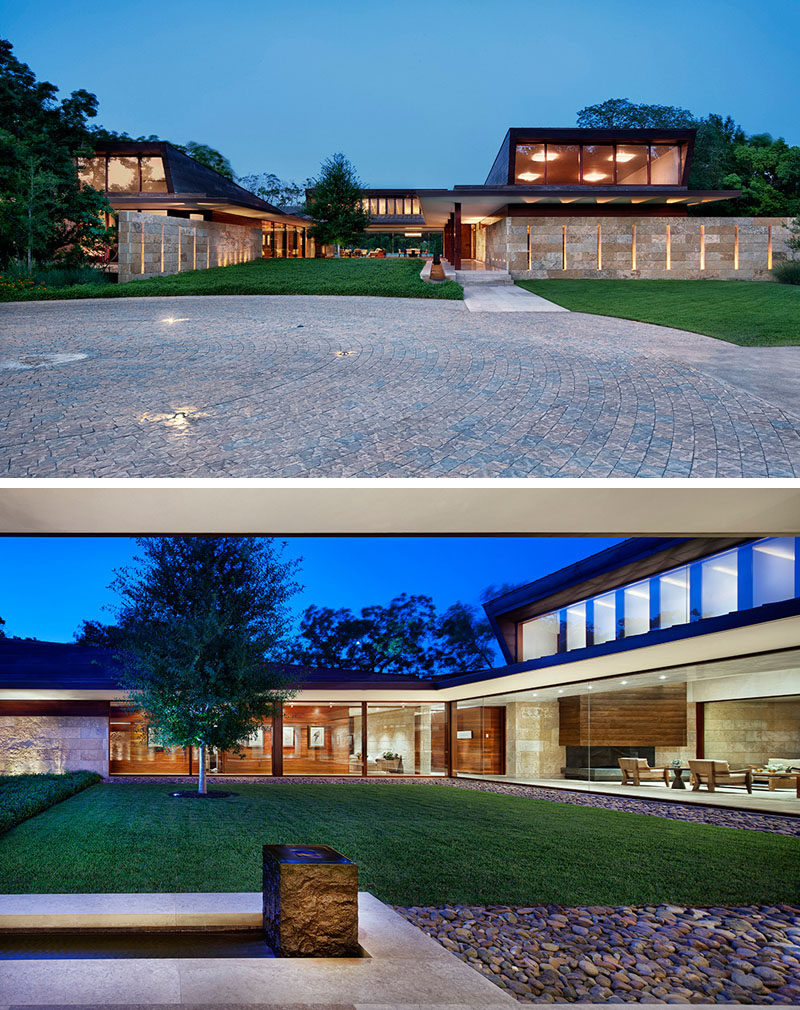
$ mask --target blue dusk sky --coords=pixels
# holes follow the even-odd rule
[[[478,605],[481,592],[490,585],[527,583],[620,541],[607,538],[421,538],[417,537],[375,538],[326,538],[288,537],[284,557],[303,558],[299,580],[305,587],[295,600],[294,609],[297,615],[309,604],[356,609],[375,603],[385,603],[401,593],[432,595],[440,611],[458,600]],[[137,550],[133,539],[117,537],[0,537],[0,616],[6,621],[5,634],[68,643],[85,618],[109,622],[113,617],[104,607],[115,602],[115,595],[107,590],[115,569],[129,564]]]
[[[667,5],[620,0],[532,0],[378,3],[359,0],[298,0],[294,2],[173,0],[157,5],[87,4],[82,0],[42,0],[29,4],[0,0],[0,33],[14,43],[16,56],[65,92],[84,87],[100,99],[99,124],[134,136],[155,134],[165,140],[207,142],[227,155],[238,175],[267,171],[298,182],[315,173],[324,157],[341,150],[354,162],[365,186],[436,187],[483,182],[508,126],[573,126],[578,109],[611,98],[686,107],[698,115],[729,114],[749,133],[768,132],[800,144],[797,96],[797,41],[800,36],[799,0],[673,0]]]

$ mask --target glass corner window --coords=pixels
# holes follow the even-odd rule
[[[626,638],[632,636],[647,633],[650,629],[650,591],[649,582],[643,581],[624,589],[623,593],[624,603],[624,634]]]
[[[557,654],[559,650],[559,637],[560,621],[558,613],[550,613],[524,623],[522,627],[522,651],[524,660],[530,660]]]
[[[711,558],[701,563],[701,616],[705,618],[724,615],[736,611],[738,607],[738,557],[736,551],[732,551]]]
[[[757,543],[752,546],[753,594],[753,606],[760,606],[793,598],[795,594],[795,566],[796,562],[795,539],[791,537],[779,537]]]
[[[689,568],[681,568],[659,577],[659,627],[663,629],[690,622]]]

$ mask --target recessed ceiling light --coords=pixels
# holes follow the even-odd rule
[[[666,675],[660,675],[659,678],[660,680],[664,680],[666,679]]]

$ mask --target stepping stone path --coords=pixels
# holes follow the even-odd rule
[[[800,906],[764,906],[696,908],[665,905],[645,907],[477,907],[456,905],[439,907],[395,907],[400,914],[522,1003],[714,1003],[791,1005],[800,1003]]]

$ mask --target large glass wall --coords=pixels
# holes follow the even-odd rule
[[[285,775],[360,775],[362,771],[361,748],[361,705],[322,704],[318,705],[290,704],[284,707],[282,737],[283,771]]]
[[[506,771],[506,706],[502,703],[496,703],[494,699],[476,699],[457,703],[453,764],[454,774],[459,775],[504,775]]]
[[[446,716],[444,703],[423,705],[405,704],[367,705],[367,771],[369,775],[446,775]]]
[[[163,160],[160,156],[135,155],[105,155],[78,161],[78,175],[81,182],[99,191],[126,193],[167,193],[167,185]]]
[[[647,633],[651,630],[668,628],[794,598],[798,593],[797,539],[790,537],[778,537],[744,545],[615,590],[521,622],[518,637],[521,653],[517,660],[531,660]]]
[[[680,185],[685,157],[684,145],[669,144],[558,144],[549,143],[521,144],[516,145],[514,182],[525,185]]]
[[[140,712],[131,712],[124,707],[111,705],[109,721],[109,770],[111,774],[136,774],[175,775],[190,774],[189,749],[164,747],[158,735],[148,726]]]

